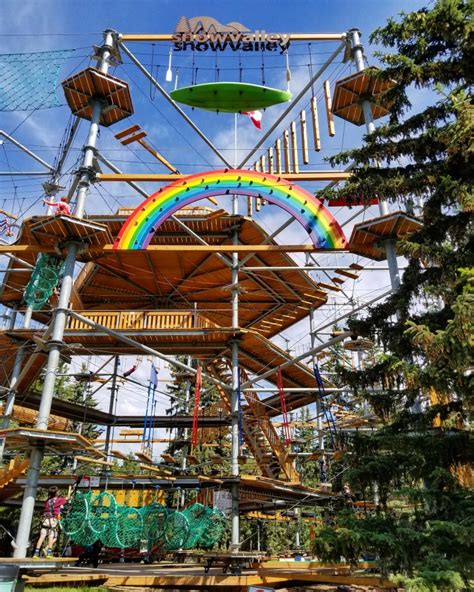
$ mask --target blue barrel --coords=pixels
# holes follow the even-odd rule
[[[19,568],[17,565],[7,564],[0,564],[0,592],[14,592],[16,584],[18,578]]]

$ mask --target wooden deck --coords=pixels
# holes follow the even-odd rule
[[[150,588],[180,590],[204,590],[225,589],[229,592],[247,590],[248,586],[259,586],[279,589],[321,583],[344,585],[368,586],[381,589],[396,589],[396,584],[378,576],[353,574],[347,573],[337,573],[337,568],[325,567],[317,568],[313,562],[311,570],[303,567],[304,563],[290,567],[285,563],[283,568],[274,567],[258,569],[247,569],[240,575],[223,574],[220,567],[211,568],[209,573],[205,574],[203,565],[198,563],[188,564],[173,564],[166,562],[161,564],[151,565],[123,564],[105,564],[96,569],[86,568],[67,568],[55,573],[41,573],[25,576],[25,582],[30,586],[37,587],[87,585],[99,585],[107,588],[132,589]]]

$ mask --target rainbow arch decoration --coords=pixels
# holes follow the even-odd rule
[[[347,241],[341,228],[333,216],[313,194],[279,176],[254,171],[235,169],[225,169],[198,173],[178,180],[158,190],[138,206],[125,222],[114,244],[114,249],[135,250],[146,249],[155,234],[163,222],[177,211],[196,201],[209,197],[228,195],[252,196],[258,198],[262,198],[286,211],[306,229],[315,247],[321,249],[343,249],[347,247]]]

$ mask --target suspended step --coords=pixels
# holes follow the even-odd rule
[[[175,458],[171,455],[167,453],[162,453],[161,456],[165,462],[172,464],[177,463],[176,458]]]
[[[123,452],[118,450],[113,449],[109,451],[111,455],[122,460],[127,460],[128,458],[128,456],[124,453]]]
[[[150,465],[153,461],[152,457],[150,455],[145,452],[141,451],[142,452],[135,452],[135,456],[141,461],[146,463],[150,463]]]
[[[336,82],[332,110],[333,114],[354,124],[360,126],[365,123],[364,115],[362,105],[362,100],[369,100],[373,119],[377,119],[383,117],[389,113],[390,103],[387,99],[386,93],[396,85],[395,81],[391,80],[383,80],[377,76],[378,68],[371,67]]]
[[[200,464],[198,459],[196,456],[192,455],[187,455],[187,459],[190,465],[191,465],[195,466]]]
[[[78,462],[81,462],[95,465],[100,466],[113,467],[113,462],[103,460],[95,459],[89,457],[78,455],[76,455],[75,458]]]
[[[345,342],[343,346],[345,350],[352,351],[366,351],[371,349],[374,347],[374,343],[372,340],[364,338],[358,338],[354,339],[351,339]]]
[[[195,85],[178,89],[170,92],[170,95],[174,101],[196,108],[212,111],[235,113],[247,112],[265,108],[289,101],[293,97],[290,92],[258,85],[238,82],[215,82]]]

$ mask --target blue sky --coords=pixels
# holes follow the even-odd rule
[[[2,0],[0,7],[0,53],[42,52],[70,48],[77,49],[61,70],[61,79],[88,65],[91,46],[101,42],[101,31],[110,27],[122,33],[168,33],[173,31],[180,16],[211,16],[222,22],[239,21],[252,30],[263,29],[269,32],[307,32],[338,33],[356,27],[361,29],[369,63],[376,63],[368,42],[369,33],[403,10],[414,10],[428,3],[417,0],[359,0],[272,1],[244,0],[238,1],[99,0],[95,2],[80,0]],[[135,122],[147,130],[149,141],[184,173],[219,167],[218,161],[159,95],[155,94],[141,74],[125,60],[124,64],[113,70],[113,74],[129,82],[135,107],[134,116],[108,129],[101,129],[99,149],[125,172],[163,172],[162,167],[149,155],[134,148],[123,148],[114,138],[114,134]],[[70,117],[69,108],[62,106],[46,110],[0,113],[0,127],[48,161],[53,162]],[[0,207],[22,215],[43,214],[41,179],[30,177],[0,177]],[[315,70],[338,45],[334,43],[293,44],[289,53],[292,74],[291,89],[294,94],[309,80],[309,53]],[[323,150],[319,153],[311,152],[310,170],[328,168],[324,158],[361,142],[364,130],[336,119],[336,136],[329,139],[323,115],[321,119]],[[186,110],[230,160],[234,158],[234,120],[232,115]],[[121,206],[136,206],[142,199],[125,185],[104,185],[92,188],[87,205],[87,212],[112,212]],[[237,56],[217,55],[198,55],[194,63],[200,82],[215,79],[218,67],[220,80],[237,80],[238,74]],[[172,90],[176,81],[169,84],[164,81],[169,45],[130,44],[129,48],[149,67],[153,66],[157,77],[167,90]],[[387,272],[372,272],[361,280],[347,287],[349,295],[359,302],[387,289],[389,281]],[[4,142],[0,147],[0,170],[37,171],[42,169],[10,144]],[[265,56],[264,71],[267,85],[286,87],[284,57]],[[238,120],[238,156],[242,157],[261,135],[244,116]],[[87,131],[87,123],[83,121],[65,167],[64,186],[69,187]],[[257,219],[269,233],[286,220],[286,216],[277,208],[264,208]],[[179,73],[178,86],[190,83],[193,64],[189,57],[173,56],[173,74]],[[249,56],[243,65],[244,80],[258,82],[262,75],[260,55]],[[286,333],[296,354],[307,345],[307,325],[297,327]],[[326,309],[321,311],[318,324],[335,317],[342,309],[343,301],[334,295]],[[338,59],[323,76],[332,82],[352,72],[350,65],[343,65]],[[294,223],[281,237],[285,243],[307,242],[305,234]],[[263,148],[267,149],[298,114],[297,106]],[[284,107],[275,107],[264,112],[263,128],[267,129]],[[333,212],[341,223],[355,212],[342,209]],[[316,96],[321,97],[321,82],[315,86]],[[306,107],[310,97],[309,93],[302,102],[300,109]],[[151,193],[158,188],[148,184],[142,184]],[[329,258],[319,257],[320,264],[329,264]],[[149,370],[143,365],[142,379],[146,378]],[[62,90],[59,86],[57,95],[64,104]],[[342,256],[336,264],[349,263]],[[307,189],[316,190],[320,186],[312,184]],[[320,100],[320,113],[325,110]],[[351,224],[344,229],[350,234]],[[122,414],[130,410],[123,406]]]

